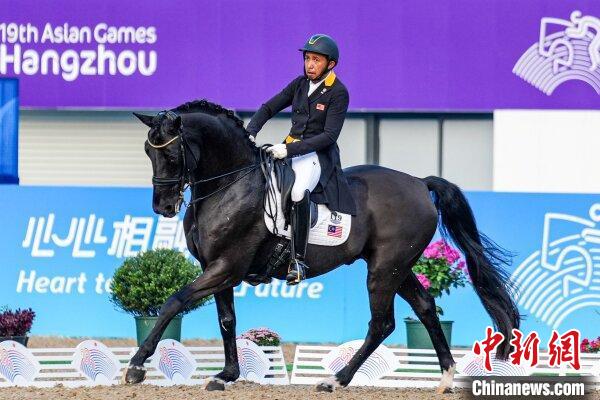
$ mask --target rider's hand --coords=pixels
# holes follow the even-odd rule
[[[256,144],[256,140],[254,135],[250,134],[249,133],[248,138],[252,143]]]
[[[273,158],[278,159],[282,159],[286,157],[287,157],[287,148],[285,144],[281,143],[282,144],[277,144],[270,147],[268,147],[266,151],[271,154],[272,154]]]

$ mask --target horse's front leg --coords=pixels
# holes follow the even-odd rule
[[[145,378],[146,371],[144,367],[144,363],[155,351],[159,341],[167,326],[173,318],[188,306],[203,298],[233,287],[241,281],[233,275],[235,271],[230,264],[221,260],[217,260],[206,267],[206,272],[191,283],[185,286],[178,292],[171,296],[161,308],[156,324],[149,335],[132,358],[126,371],[123,378],[125,383],[141,383]]]
[[[240,374],[237,352],[236,339],[236,319],[234,305],[234,292],[233,288],[229,288],[215,294],[215,298],[218,314],[219,324],[223,342],[225,357],[225,368],[207,383],[206,390],[225,390],[225,383],[237,380]]]

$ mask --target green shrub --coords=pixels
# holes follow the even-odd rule
[[[143,252],[134,257],[126,259],[123,263],[115,272],[111,286],[111,302],[120,309],[135,316],[158,316],[160,309],[169,297],[178,291],[185,285],[192,282],[202,273],[201,269],[190,261],[181,253],[175,250],[164,249]],[[185,314],[207,303],[211,297],[207,297],[186,308],[181,314]]]

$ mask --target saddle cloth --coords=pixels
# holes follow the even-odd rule
[[[343,244],[347,239],[350,232],[352,215],[335,212],[331,212],[326,205],[318,204],[315,207],[311,204],[311,228],[309,232],[308,241],[309,244],[326,246],[335,246]],[[275,206],[271,205],[271,208],[276,207],[277,213],[276,228],[277,226],[277,233],[274,232],[273,221],[266,211],[264,214],[264,220],[267,227],[270,232],[279,236],[290,239],[291,235],[291,225],[285,229],[285,219],[282,207],[281,194],[278,185],[274,184],[274,189],[276,202]],[[269,210],[269,200],[266,198],[265,210]],[[273,171],[271,175],[274,183],[277,180]],[[315,223],[315,217],[312,213],[317,209],[317,217]]]

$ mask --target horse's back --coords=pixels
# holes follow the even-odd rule
[[[345,168],[344,172],[356,201],[360,213],[364,212],[364,216],[377,225],[386,225],[401,223],[410,232],[422,230],[424,226],[429,226],[434,232],[437,225],[437,211],[431,199],[427,186],[423,180],[414,176],[385,167],[372,165],[361,165]]]
[[[353,192],[358,192],[366,189],[371,195],[378,194],[384,197],[391,197],[412,198],[416,197],[429,196],[429,190],[423,180],[417,177],[392,169],[375,165],[359,165],[346,168],[343,170]],[[430,201],[426,203],[433,205]]]

